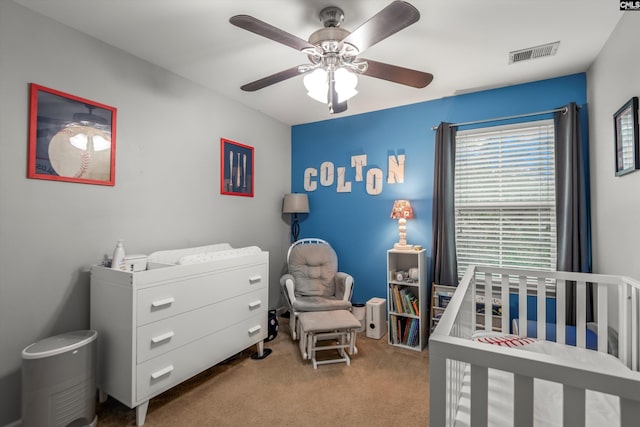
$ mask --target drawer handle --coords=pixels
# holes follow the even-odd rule
[[[262,276],[260,275],[256,275],[258,276],[253,276],[249,277],[249,280],[250,284],[253,284],[261,281],[262,280]]]
[[[250,303],[249,304],[249,309],[252,310],[257,308],[261,306],[261,300],[256,300],[258,301],[254,301]]]
[[[173,364],[168,366],[155,372],[151,374],[151,378],[155,380],[163,376],[168,374],[172,371],[174,370]]]
[[[176,300],[172,297],[170,297],[165,299],[154,301],[151,303],[152,307],[156,308],[172,304]]]
[[[256,325],[248,330],[249,336],[252,336],[259,332],[261,330],[261,326],[260,325]]]
[[[174,336],[174,332],[172,331],[165,333],[152,338],[152,340],[151,338],[152,343],[156,344],[169,339]]]

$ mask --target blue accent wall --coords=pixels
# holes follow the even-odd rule
[[[410,200],[416,217],[407,223],[407,243],[422,245],[431,255],[432,200],[435,127],[442,121],[456,123],[531,113],[553,109],[574,102],[580,106],[584,139],[587,144],[586,95],[586,75],[582,73],[563,77],[451,97],[359,115],[300,125],[292,127],[292,192],[308,193],[311,213],[300,216],[300,237],[319,237],[329,241],[338,254],[340,270],[350,273],[355,279],[353,302],[365,302],[373,297],[386,298],[386,252],[398,239],[397,221],[389,218],[394,199],[402,198]],[[367,155],[367,164],[362,171],[365,176],[370,169],[380,169],[384,178],[380,193],[375,195],[367,194],[366,179],[358,183],[355,179],[356,170],[351,165],[352,156]],[[316,168],[319,176],[323,162],[329,162],[335,167],[333,185],[323,186],[318,175],[314,179],[318,188],[313,191],[305,191],[304,184],[305,169]],[[404,183],[387,184],[388,157],[405,154]],[[337,170],[340,166],[345,168],[344,182],[351,182],[351,192],[337,192]]]

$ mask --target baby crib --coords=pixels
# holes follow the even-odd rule
[[[495,427],[504,426],[623,427],[640,426],[640,282],[621,276],[560,272],[551,272],[470,266],[456,290],[429,341],[430,409],[430,427]],[[565,308],[566,291],[575,284],[576,316],[575,326],[567,326]],[[587,288],[592,286],[594,322],[587,322]],[[495,301],[500,299],[502,312],[494,310]],[[597,338],[589,341],[589,333]]]

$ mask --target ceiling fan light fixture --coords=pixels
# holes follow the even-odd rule
[[[356,89],[358,80],[356,75],[345,68],[341,67],[332,72],[328,72],[323,68],[318,68],[304,76],[303,81],[308,96],[317,101],[325,104],[329,102],[328,96],[329,86],[329,78],[333,79],[335,90],[338,96],[338,102],[342,103],[353,97],[358,93]]]
[[[334,74],[335,86],[336,91],[338,95],[338,101],[341,103],[346,101],[354,96],[358,93],[356,89],[358,81],[356,74],[347,70],[348,69],[340,67],[336,70]]]
[[[419,10],[406,1],[395,0],[351,32],[341,27],[345,13],[338,7],[324,8],[319,15],[324,27],[315,31],[305,40],[249,15],[235,15],[230,18],[230,23],[238,27],[292,48],[306,55],[310,63],[290,68],[241,86],[241,90],[252,92],[297,76],[304,75],[303,80],[308,96],[327,105],[331,114],[347,111],[347,100],[357,94],[358,74],[418,88],[425,88],[434,79],[431,74],[390,64],[358,58],[360,53],[418,21],[420,17]]]
[[[305,75],[303,81],[304,85],[307,90],[307,95],[315,100],[319,102],[326,103],[327,101],[328,86],[327,71],[321,68],[317,68],[313,71]]]

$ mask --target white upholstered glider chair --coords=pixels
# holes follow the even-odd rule
[[[280,281],[290,313],[290,322],[291,335],[293,339],[298,339],[297,322],[297,317],[300,312],[340,310],[351,310],[351,300],[354,281],[352,276],[346,273],[338,271],[338,259],[334,250],[325,240],[314,238],[297,240],[290,246],[287,256],[288,273],[282,276]]]

